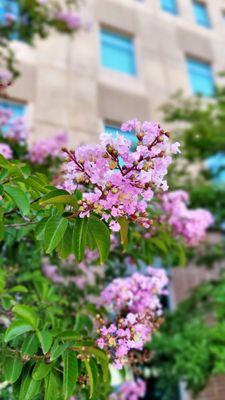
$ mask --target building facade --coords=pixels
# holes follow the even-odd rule
[[[22,73],[16,84],[9,89],[7,98],[1,101],[12,104],[17,113],[26,115],[31,131],[31,138],[49,136],[57,131],[69,131],[71,147],[81,143],[97,142],[99,134],[105,129],[112,132],[125,120],[136,117],[142,120],[161,120],[159,107],[181,88],[186,95],[201,93],[206,96],[212,96],[215,82],[221,80],[219,73],[225,70],[225,0],[84,0],[84,6],[81,10],[84,22],[91,25],[89,31],[83,31],[72,38],[54,33],[45,41],[37,42],[34,49],[19,41],[14,41],[12,45],[16,51]],[[194,268],[187,271],[175,271],[173,279],[173,296],[176,304],[189,289],[206,277]],[[225,378],[221,377],[214,380],[199,398],[199,400],[220,400],[224,399]],[[191,398],[181,389],[181,398],[185,400]]]
[[[225,69],[225,5],[223,0],[209,0],[203,3],[191,0],[85,0],[82,10],[83,20],[90,25],[90,32],[83,31],[73,38],[53,33],[47,41],[40,41],[34,49],[18,41],[12,44],[16,50],[23,75],[9,91],[10,98],[17,102],[26,104],[26,112],[30,126],[36,128],[32,135],[45,136],[59,130],[69,130],[72,143],[97,141],[99,133],[103,130],[103,125],[119,126],[121,122],[135,116],[141,119],[160,119],[159,106],[180,88],[187,94],[198,91],[210,96],[215,77]]]

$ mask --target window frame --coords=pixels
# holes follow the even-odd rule
[[[135,40],[135,36],[131,34],[124,32],[116,30],[110,26],[101,25],[99,30],[100,58],[101,66],[106,69],[123,75],[132,77],[136,78],[138,74],[137,65],[137,60]],[[115,52],[120,51],[124,49],[127,54],[128,60],[128,65],[130,63],[130,68],[127,69],[119,68],[110,64],[106,59],[106,54],[104,54],[104,46],[112,46],[112,50],[115,49]]]
[[[171,1],[175,4],[168,4],[167,6],[166,1],[168,0],[160,0],[160,3],[162,11],[166,12],[172,15],[177,16],[179,15],[179,10],[178,1],[176,0],[169,0],[171,3]]]
[[[193,11],[195,19],[195,21],[197,25],[208,29],[212,28],[212,24],[209,12],[208,7],[205,1],[197,0],[192,0]]]
[[[192,91],[192,95],[199,95],[203,97],[210,98],[214,96],[215,92],[215,81],[213,69],[213,63],[208,60],[204,60],[200,58],[190,55],[186,55],[186,66],[188,77],[189,82],[189,86]],[[205,79],[208,85],[208,90],[206,87],[206,91],[203,87],[199,92],[195,86],[197,86],[196,85],[194,81],[196,78],[198,74],[201,79]],[[204,71],[204,67],[206,67],[205,69]],[[208,83],[207,81],[208,78]]]

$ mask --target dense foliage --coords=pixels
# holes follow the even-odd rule
[[[222,272],[225,251],[224,236],[225,183],[224,178],[224,158],[225,154],[224,129],[225,107],[224,98],[225,88],[218,88],[214,98],[210,100],[199,98],[186,99],[180,93],[174,96],[171,102],[164,106],[165,119],[175,125],[181,145],[183,158],[182,165],[174,164],[169,179],[171,185],[176,188],[184,188],[189,191],[191,205],[205,207],[211,211],[214,217],[213,234],[212,240],[207,242],[207,246],[201,246],[196,252],[190,251],[187,257],[194,257],[194,261],[202,267],[213,267],[216,262],[220,262]],[[165,400],[173,398],[174,388],[180,380],[185,382],[190,390],[195,394],[199,393],[207,384],[211,376],[225,372],[224,347],[223,339],[224,335],[224,319],[223,308],[225,285],[224,274],[217,280],[211,281],[197,288],[192,296],[179,306],[174,314],[168,313],[160,335],[152,342],[151,349],[156,351],[151,366],[157,369],[157,387],[161,394],[160,400]]]
[[[138,141],[136,148],[122,136],[103,136],[99,145],[83,146],[74,151],[64,150],[66,161],[62,166],[62,153],[60,149],[66,136],[61,134],[53,138],[38,140],[34,145],[28,146],[26,140],[26,128],[22,119],[14,119],[10,112],[1,109],[0,177],[1,243],[1,306],[0,310],[1,342],[0,370],[2,398],[11,400],[18,399],[68,399],[74,395],[79,399],[129,399],[144,396],[145,384],[140,378],[122,385],[118,392],[111,395],[109,364],[113,364],[118,369],[130,368],[135,374],[137,361],[143,363],[148,356],[144,347],[163,321],[160,298],[166,294],[167,277],[165,271],[147,266],[158,257],[166,263],[184,262],[184,247],[197,245],[204,239],[206,231],[212,220],[204,224],[207,212],[202,210],[194,212],[187,208],[187,196],[180,191],[172,195],[164,192],[167,187],[165,176],[172,161],[172,153],[178,152],[179,144],[171,144],[168,133],[155,123],[142,123],[134,119],[121,127],[136,135]],[[190,242],[190,222],[195,218],[200,222],[194,242]]]
[[[224,319],[225,284],[224,273],[218,281],[214,280],[203,284],[196,289],[189,298],[180,304],[175,314],[166,313],[165,322],[162,327],[159,335],[154,338],[150,349],[154,350],[155,357],[153,361],[156,365],[156,374],[162,377],[158,382],[158,386],[161,390],[163,394],[162,399],[171,399],[171,392],[178,384],[180,380],[186,381],[188,388],[195,394],[199,393],[205,386],[212,375],[225,374],[224,328],[225,330]]]

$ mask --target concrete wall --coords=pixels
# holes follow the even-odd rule
[[[98,135],[102,129],[102,120],[108,120],[120,123],[124,120],[136,116],[142,119],[160,119],[159,107],[176,90],[183,89],[186,94],[191,94],[186,68],[185,55],[191,55],[212,62],[215,74],[225,69],[225,23],[222,19],[223,0],[207,1],[212,22],[213,29],[206,29],[197,25],[194,18],[191,0],[178,0],[180,15],[174,16],[161,10],[160,0],[87,0],[82,12],[84,20],[92,23],[91,33],[81,32],[75,38],[54,34],[46,41],[39,41],[34,50],[23,43],[14,43],[21,64],[22,76],[8,94],[14,99],[28,103],[28,117],[31,127],[35,126],[34,136],[46,136],[58,130],[69,130],[71,134],[71,143],[97,141]],[[103,68],[100,64],[99,30],[102,25],[134,36],[138,72],[137,76],[133,77]]]

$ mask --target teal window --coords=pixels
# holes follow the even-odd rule
[[[193,2],[193,6],[195,17],[197,24],[207,28],[209,28],[211,27],[211,23],[207,7],[205,3],[195,0]]]
[[[12,15],[17,19],[19,18],[19,2],[15,0],[0,0],[0,24],[5,24],[7,21],[7,14],[11,14]]]
[[[12,118],[24,117],[26,113],[26,105],[21,103],[12,102],[10,101],[0,100],[0,107],[5,109],[13,111],[12,112]]]
[[[118,133],[122,135],[127,139],[131,141],[133,145],[136,145],[138,140],[135,134],[131,132],[124,132],[120,130],[120,128],[119,124],[116,124],[106,123],[104,127],[105,128],[105,132],[110,134],[115,135]]]
[[[199,94],[201,95],[210,97],[214,95],[215,86],[214,81],[213,73],[211,64],[197,59],[192,58],[188,58],[187,61],[187,66],[190,84],[192,89],[193,94]]]
[[[123,73],[131,75],[136,75],[136,65],[134,43],[133,38],[117,33],[104,29],[102,29],[100,34],[101,48],[101,62],[104,67]]]
[[[225,154],[221,153],[219,153],[211,157],[207,160],[207,164],[209,169],[211,172],[213,181],[216,183],[225,183]]]
[[[177,15],[178,15],[178,9],[177,0],[160,0],[161,2],[161,6],[163,10],[172,14]]]

